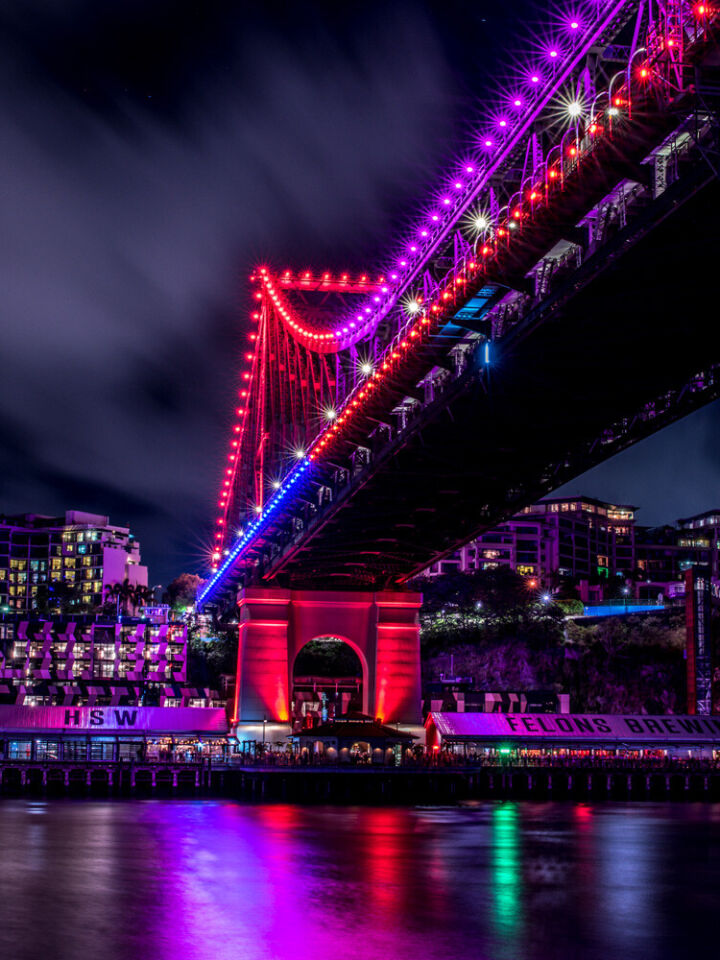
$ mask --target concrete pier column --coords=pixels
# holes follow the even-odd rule
[[[388,723],[420,723],[420,695],[419,610],[422,598],[418,593],[381,592],[318,591],[247,588],[238,594],[239,640],[234,716],[240,723],[289,722],[294,666],[298,654],[310,641],[330,637],[346,642],[357,655],[362,667],[362,712]]]

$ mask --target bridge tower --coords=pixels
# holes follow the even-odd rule
[[[258,723],[264,720],[289,723],[294,663],[301,650],[313,639],[331,636],[346,642],[359,657],[363,673],[363,697],[362,712],[386,723],[420,724],[420,672],[418,612],[421,601],[420,594],[405,592],[370,592],[290,590],[249,586],[239,593],[239,646],[236,685],[235,718],[240,723]]]

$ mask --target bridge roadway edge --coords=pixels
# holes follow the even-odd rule
[[[558,307],[548,324],[513,343],[512,353],[506,355],[499,343],[487,384],[471,379],[457,406],[443,410],[439,404],[434,421],[422,419],[398,443],[392,462],[384,458],[334,516],[324,519],[282,576],[290,580],[300,564],[308,562],[310,552],[319,558],[318,566],[340,565],[345,556],[363,557],[393,537],[396,555],[409,543],[427,556],[407,576],[466,540],[604,459],[608,448],[598,446],[591,457],[583,449],[613,422],[633,415],[647,402],[696,374],[709,357],[720,356],[718,333],[709,321],[707,288],[713,277],[714,230],[706,209],[720,205],[717,182],[711,181],[685,203],[668,212],[657,229],[636,241],[625,255],[595,277],[574,298]],[[649,420],[648,429],[628,438],[623,447],[653,431]],[[344,541],[349,545],[342,556],[334,545]],[[458,535],[448,537],[449,516]],[[541,353],[548,358],[540,368],[536,359]]]

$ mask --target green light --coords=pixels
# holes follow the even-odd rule
[[[498,748],[498,753],[501,755],[507,755],[511,754],[512,750],[513,749],[509,746],[502,746]]]
[[[492,871],[494,908],[492,916],[497,933],[511,956],[516,956],[523,926],[522,903],[522,881],[519,818],[517,804],[510,802],[495,807],[492,816]]]

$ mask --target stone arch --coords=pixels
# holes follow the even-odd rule
[[[363,670],[363,700],[368,714],[384,721],[414,724],[420,721],[420,672],[418,612],[422,597],[415,593],[288,590],[279,588],[250,587],[238,594],[239,622],[238,662],[233,722],[252,726],[267,720],[279,724],[289,724],[293,669],[298,653],[310,640],[325,636],[337,637],[349,645],[359,657]]]
[[[309,639],[301,646],[297,648],[289,659],[289,690],[292,691],[296,662],[301,652],[311,643],[318,640],[328,639],[337,640],[347,645],[357,656],[361,666],[362,696],[362,712],[368,714],[371,704],[369,692],[370,676],[370,669],[367,658],[366,652],[359,644],[348,637],[341,635],[336,631],[329,634],[318,635]]]

